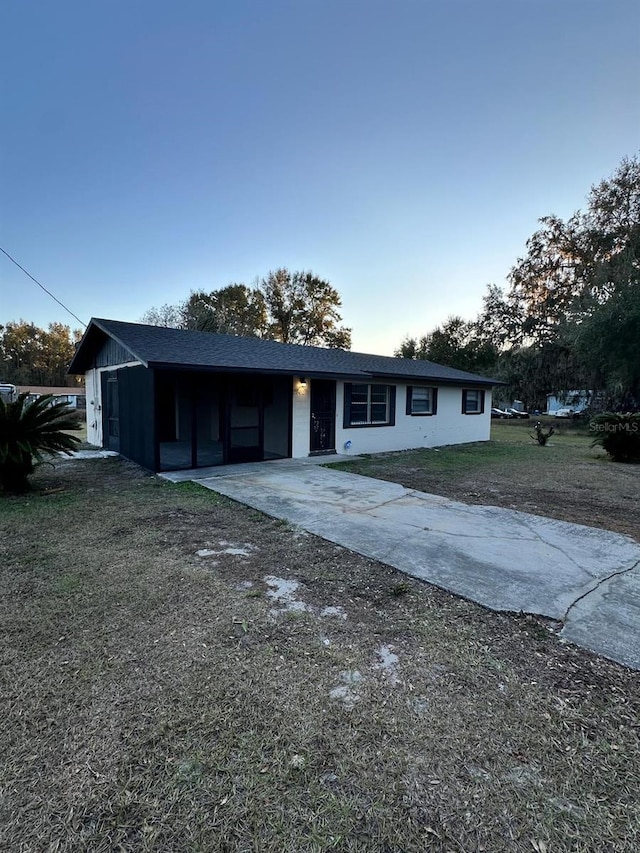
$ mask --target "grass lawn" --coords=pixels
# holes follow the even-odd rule
[[[86,418],[78,421],[77,429],[69,430],[65,430],[62,432],[75,436],[79,440],[82,445],[85,445],[87,440],[87,425]]]
[[[490,612],[192,485],[171,485],[117,458],[60,462],[37,473],[32,494],[0,498],[0,645],[2,656],[0,700],[0,851],[116,851],[302,853],[333,850],[384,853],[474,851],[637,851],[640,847],[639,682],[637,674],[565,644],[542,621]],[[463,452],[466,461],[450,476],[466,476],[474,457]],[[498,466],[508,466],[507,457],[494,448]],[[556,450],[532,448],[537,460]],[[606,464],[596,459],[584,463],[604,471]]]
[[[491,442],[373,455],[330,466],[353,472],[401,483],[409,488],[442,495],[466,502],[501,506],[621,532],[640,540],[640,465],[612,463],[600,447],[591,448],[592,436],[586,427],[553,418],[542,418],[546,430],[551,424],[557,432],[543,448],[531,438],[534,421],[492,421]]]

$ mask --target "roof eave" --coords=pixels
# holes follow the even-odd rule
[[[409,384],[419,382],[431,382],[439,384],[452,386],[475,385],[486,387],[507,384],[501,381],[486,377],[448,377],[409,375],[374,371],[357,371],[347,372],[312,370],[307,370],[303,367],[294,369],[288,368],[264,368],[227,365],[219,365],[150,361],[144,366],[159,370],[176,370],[192,372],[207,372],[249,374],[290,376],[304,376],[313,379],[370,380],[381,379],[387,381],[403,382]]]
[[[501,381],[487,377],[473,376],[451,377],[442,377],[435,375],[412,375],[377,372],[371,374],[372,378],[375,378],[407,382],[408,384],[422,382],[430,382],[442,385],[452,385],[456,386],[477,385],[486,387],[508,384]]]

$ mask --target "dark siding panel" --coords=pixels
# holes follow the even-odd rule
[[[117,370],[120,407],[120,450],[121,454],[150,470],[155,470],[155,432],[153,371],[141,366]]]
[[[132,362],[137,360],[131,352],[111,338],[108,338],[96,354],[96,367],[104,367]]]

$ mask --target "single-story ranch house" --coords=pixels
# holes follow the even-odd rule
[[[27,401],[30,402],[44,395],[52,395],[54,398],[54,402],[64,402],[71,408],[84,408],[86,399],[84,386],[73,387],[59,386],[54,387],[46,386],[27,386],[21,385],[16,389],[20,393],[26,393],[28,396]]]
[[[68,371],[86,376],[88,442],[116,451],[154,472],[231,463],[346,452],[357,454],[489,440],[490,431],[491,388],[497,381],[430,362],[287,344],[254,338],[182,330],[92,318]]]

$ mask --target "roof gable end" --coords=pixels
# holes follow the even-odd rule
[[[131,362],[145,362],[131,347],[102,325],[101,321],[92,319],[81,340],[76,346],[76,351],[68,369],[68,374],[82,374],[95,367],[103,367]]]

